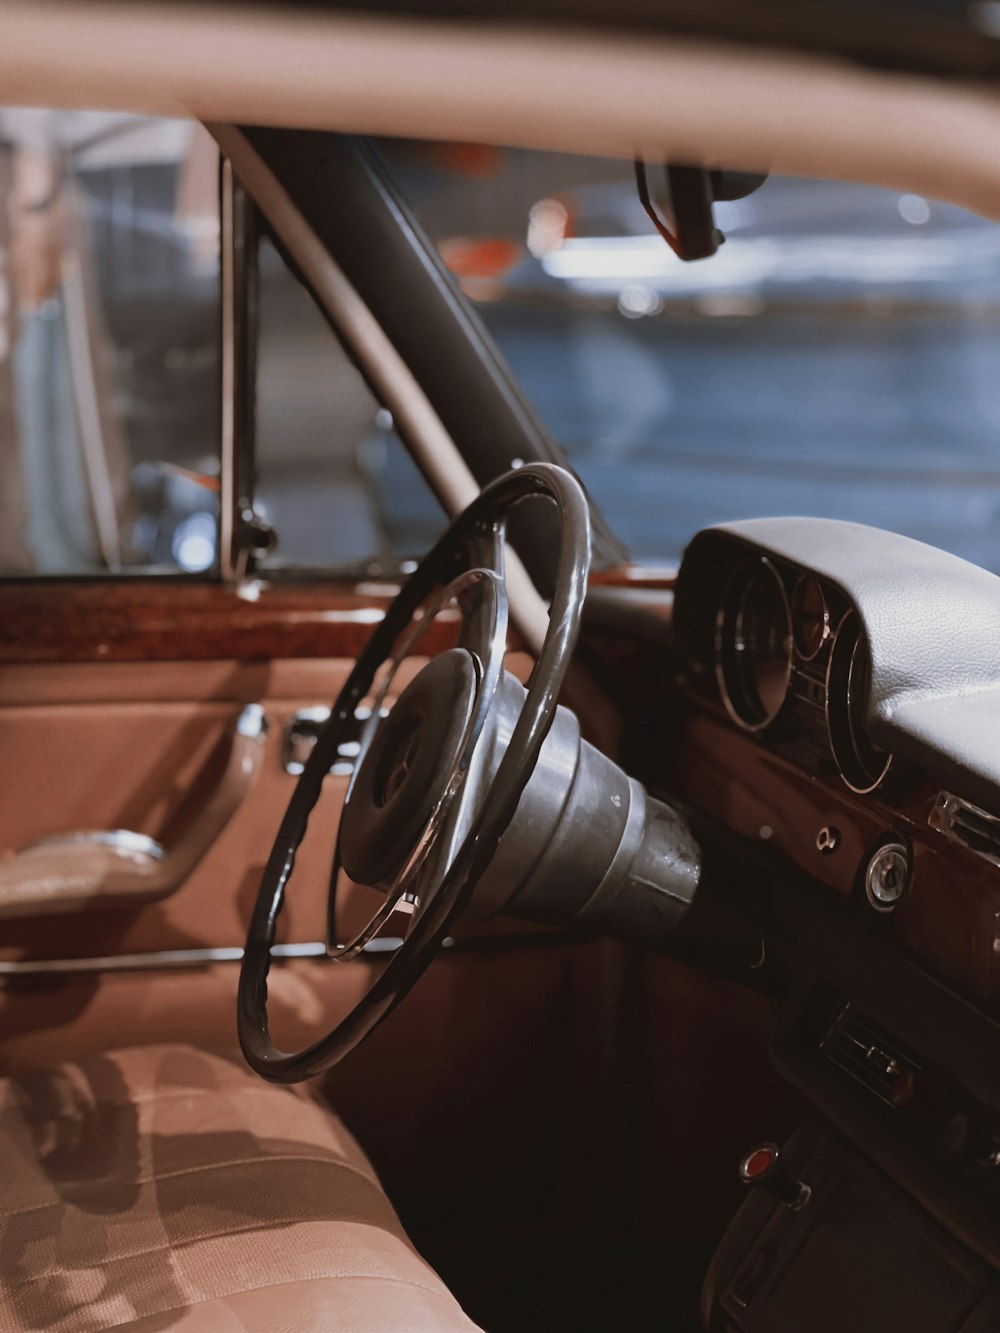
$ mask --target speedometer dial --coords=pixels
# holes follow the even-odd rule
[[[842,619],[836,631],[828,665],[826,689],[826,714],[831,748],[842,779],[852,790],[863,794],[874,790],[885,779],[893,758],[869,739],[866,728],[866,711],[871,679],[871,657],[863,627],[855,611],[851,610]]]
[[[724,594],[717,625],[716,653],[717,673],[724,702],[734,719],[748,730],[759,731],[770,725],[778,715],[787,696],[792,666],[792,639],[791,616],[784,586],[774,566],[765,558],[744,563],[733,574]]]
[[[791,609],[793,636],[796,650],[803,661],[810,661],[818,655],[828,637],[830,629],[830,617],[823,589],[818,580],[810,575],[803,575],[796,584],[792,594]]]

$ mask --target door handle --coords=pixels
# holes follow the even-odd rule
[[[330,716],[330,707],[318,706],[299,710],[287,725],[284,738],[282,762],[286,773],[293,776],[300,775],[320,733]],[[353,720],[345,723],[344,738],[338,747],[337,756],[330,770],[333,775],[349,775],[360,751],[360,744],[363,725],[371,716],[371,710],[363,705],[356,709]],[[387,716],[387,711],[382,709],[381,716]]]
[[[0,863],[0,919],[140,904],[166,896],[181,886],[225,827],[244,798],[261,766],[268,723],[259,704],[245,706],[235,724],[229,754],[220,780],[207,800],[198,800],[186,819],[183,807],[175,821],[176,831],[167,846],[148,836],[127,830],[77,831],[47,837],[18,851],[13,857]]]

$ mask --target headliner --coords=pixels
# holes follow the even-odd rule
[[[213,120],[483,142],[630,157],[634,154],[868,182],[943,198],[1000,220],[1000,166],[995,149],[1000,108],[995,84],[879,70],[837,57],[602,26],[472,22],[313,7],[267,5],[68,3],[63,0],[5,0],[0,55],[0,98],[4,103],[124,109]]]

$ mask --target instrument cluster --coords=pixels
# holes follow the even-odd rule
[[[716,678],[724,705],[735,722],[747,732],[767,734],[767,739],[806,746],[820,771],[835,770],[848,789],[865,795],[883,786],[894,764],[892,756],[874,744],[866,732],[865,717],[871,677],[871,657],[862,622],[841,591],[824,580],[766,556],[749,555],[737,562],[724,585],[716,617],[714,653]]]
[[[750,858],[759,847],[769,876],[798,911],[799,878],[783,883],[783,865],[841,896],[850,919],[873,925],[877,912],[888,937],[930,974],[1000,1016],[1000,766],[996,743],[1000,706],[1000,577],[903,536],[836,520],[790,517],[720,525],[695,535],[685,553],[674,592],[672,627],[678,687],[662,782],[666,790],[682,791],[690,807],[738,836]],[[815,903],[801,899],[804,939]]]

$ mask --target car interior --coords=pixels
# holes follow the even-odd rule
[[[0,1330],[444,1330],[717,1333],[996,1333],[1000,1318],[1000,459],[1000,272],[996,6],[765,4],[756,28],[739,6],[553,6],[89,5],[13,0],[0,47],[0,956]]]

